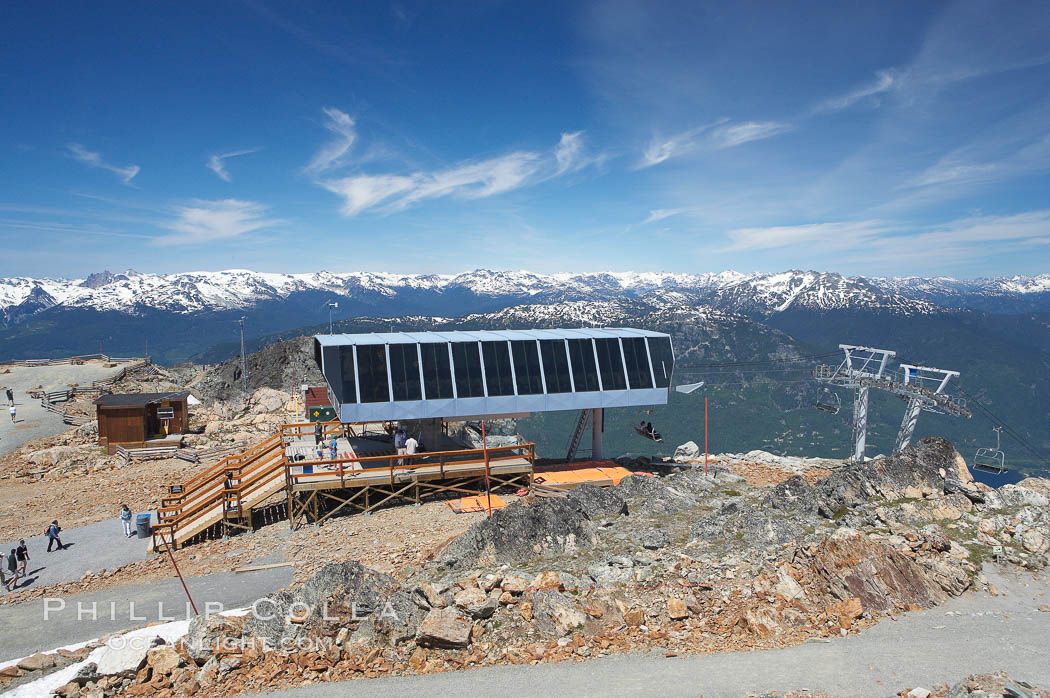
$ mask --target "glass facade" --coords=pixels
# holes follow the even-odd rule
[[[507,333],[505,338],[455,341],[467,333],[451,333],[451,341],[413,341],[412,334],[389,336],[405,338],[390,344],[343,344],[324,345],[315,340],[315,358],[321,361],[332,395],[339,404],[407,402],[461,398],[495,398],[614,391],[668,389],[675,364],[669,337],[607,336],[581,338],[578,331],[567,331],[573,338],[528,338],[527,333]],[[572,401],[567,397],[559,402],[522,404],[518,409],[571,409]],[[454,405],[411,408],[424,410],[457,409]],[[580,396],[589,404],[600,396]],[[620,397],[607,404],[618,404],[626,398]],[[596,329],[595,334],[611,334]]]
[[[536,340],[525,340],[523,341],[512,341],[511,343],[517,386],[517,394],[522,395],[543,394],[543,384],[540,369],[539,353]]]
[[[331,349],[338,349],[340,360],[340,372],[341,380],[339,384],[341,387],[341,392],[336,396],[339,401],[343,403],[357,403],[356,390],[356,381],[354,365],[353,346],[331,347]]]
[[[598,373],[591,339],[567,339],[576,392],[599,391]]]
[[[404,401],[421,400],[422,396],[417,345],[413,344],[389,344],[390,370],[394,401]]]
[[[674,360],[670,340],[666,337],[648,337],[647,340],[657,388],[665,388],[669,386],[674,366]]]
[[[453,399],[453,392],[449,348],[448,344],[442,343],[420,343],[420,349],[422,354],[424,383],[426,399]]]
[[[451,346],[455,373],[455,381],[458,398],[481,397],[485,396],[481,370],[481,365],[479,348],[477,342],[452,342]]]
[[[559,393],[572,393],[572,387],[568,359],[566,352],[565,340],[561,339],[554,340],[540,340],[540,349],[543,365],[544,376],[548,394]]]
[[[631,389],[648,389],[653,387],[653,379],[650,373],[650,367],[646,349],[646,343],[644,338],[621,338],[622,347],[628,376],[628,384]]]
[[[360,380],[361,403],[387,402],[390,400],[386,361],[386,345],[357,345],[358,373]]]
[[[485,366],[485,374],[488,392],[488,396],[506,396],[515,394],[513,378],[511,368],[508,341],[494,341],[482,342],[482,354]]]
[[[603,338],[594,340],[598,358],[598,364],[602,380],[602,386],[604,390],[622,390],[626,388],[626,382],[620,350],[619,340],[615,338]]]

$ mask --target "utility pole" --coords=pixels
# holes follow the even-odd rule
[[[241,343],[242,378],[242,397],[247,398],[247,379],[246,358],[244,332],[244,325],[245,317],[243,316],[237,321],[240,327]]]
[[[326,304],[329,310],[329,325],[330,323],[329,334],[332,335],[333,333],[333,321],[332,316],[333,308],[338,308],[338,302],[336,302],[329,300]]]

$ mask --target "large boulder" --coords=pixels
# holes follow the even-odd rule
[[[697,499],[688,488],[679,486],[673,477],[663,478],[636,474],[623,478],[617,488],[619,494],[627,500],[629,513],[644,516],[657,516],[679,512],[697,505]]]
[[[451,649],[464,648],[470,644],[472,625],[471,619],[457,609],[450,607],[441,609],[435,609],[428,612],[419,627],[415,638],[418,645],[431,647]]]
[[[947,493],[959,492],[963,493],[976,492],[972,479],[961,456],[949,442],[939,437],[928,437],[892,456],[854,464],[833,473],[818,483],[816,489],[820,515],[830,518],[839,511],[857,506],[875,498],[895,500],[904,498],[907,488],[926,489]]]
[[[530,596],[533,612],[533,621],[539,630],[549,635],[564,636],[578,629],[582,629],[589,619],[588,615],[584,613],[574,600],[559,591],[551,590],[534,591]]]
[[[199,615],[191,619],[185,640],[186,650],[192,659],[199,664],[203,664],[215,654],[217,650],[221,651],[226,644],[239,642],[244,626],[244,621],[242,617],[230,617],[218,615]]]
[[[287,394],[269,387],[262,387],[255,391],[251,396],[249,402],[251,412],[262,413],[273,412],[282,408],[288,400]]]
[[[410,592],[403,589],[396,579],[352,561],[343,563],[327,563],[306,583],[289,591],[278,592],[257,602],[245,629],[245,634],[258,638],[274,646],[308,636],[326,623],[328,618],[335,618],[365,635],[368,639],[380,644],[394,644],[410,639],[415,633],[423,614]]]
[[[673,460],[678,463],[693,461],[697,460],[700,456],[700,450],[697,444],[691,440],[677,447],[674,453]]]
[[[844,600],[857,597],[865,610],[883,611],[910,607],[931,608],[947,598],[942,588],[923,567],[908,557],[889,547],[873,540],[853,529],[842,526],[818,545],[810,565],[822,585],[835,599]]]
[[[592,546],[597,527],[578,499],[566,498],[521,500],[474,524],[445,550],[440,564],[453,569],[524,560],[546,551],[569,553]]]
[[[584,484],[571,490],[567,495],[568,499],[578,502],[587,516],[592,519],[608,518],[609,519],[628,514],[628,510],[625,499],[619,488],[597,486],[588,484]]]

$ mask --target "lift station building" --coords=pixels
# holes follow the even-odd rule
[[[592,458],[601,459],[603,409],[610,407],[633,407],[666,404],[675,361],[669,334],[630,328],[604,328],[344,334],[315,336],[315,358],[325,378],[332,407],[341,423],[418,420],[454,421],[501,417],[523,417],[533,412],[592,410]]]

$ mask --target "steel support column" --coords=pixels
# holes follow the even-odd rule
[[[907,406],[896,441],[894,449],[894,453],[898,453],[908,446],[912,438],[920,411],[922,406],[922,400],[912,398],[908,401]]]
[[[857,388],[855,393],[853,417],[853,436],[854,450],[852,459],[856,462],[863,462],[866,444],[866,436],[868,415],[869,389],[866,385]]]
[[[604,417],[602,408],[594,408],[592,411],[592,443],[591,456],[592,460],[601,460],[603,457],[603,435]]]

